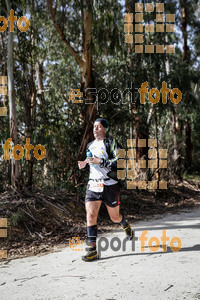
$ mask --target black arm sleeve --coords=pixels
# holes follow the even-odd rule
[[[112,157],[108,159],[101,159],[100,167],[107,167],[111,169],[112,170],[116,170],[117,168],[117,158],[118,160],[117,151],[119,149],[121,149],[121,147],[118,143],[118,142],[114,141],[116,140],[114,138],[111,146],[110,152],[112,155]]]

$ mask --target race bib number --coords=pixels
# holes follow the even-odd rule
[[[99,181],[91,180],[90,180],[88,184],[89,184],[89,190],[95,192],[99,192],[97,193],[103,192],[104,188],[104,184],[103,180],[97,180]]]

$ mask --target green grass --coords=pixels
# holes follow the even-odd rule
[[[188,171],[185,171],[182,175],[183,179],[193,180],[199,182],[200,182],[200,176],[199,175],[194,173],[195,174],[190,174],[186,172]]]

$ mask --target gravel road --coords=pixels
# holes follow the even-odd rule
[[[101,259],[91,262],[83,262],[80,258],[84,251],[80,250],[73,251],[69,246],[60,251],[41,256],[34,256],[8,261],[1,261],[0,266],[1,270],[0,275],[0,300],[35,300],[96,299],[108,300],[129,299],[200,299],[200,208],[197,207],[192,210],[186,210],[173,214],[167,214],[163,216],[154,216],[151,220],[138,222],[135,224],[131,224],[135,231],[135,236],[139,238],[144,231],[147,230],[145,243],[142,249],[140,240],[124,242],[124,232],[120,228],[108,234],[100,235],[98,241],[101,252]],[[171,250],[170,243],[171,239],[176,236],[181,240],[181,249],[177,252]],[[150,249],[148,245],[151,237],[157,238],[157,248]],[[163,249],[163,244],[161,238],[164,229],[169,239],[166,243],[166,249]],[[75,249],[84,249],[84,246],[76,246]],[[174,244],[175,250],[179,245],[175,242]],[[103,237],[107,239],[103,243]],[[118,247],[118,251],[114,251]]]

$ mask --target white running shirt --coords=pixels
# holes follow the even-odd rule
[[[89,146],[89,150],[92,152],[92,156],[95,157],[108,159],[108,154],[107,154],[105,146],[103,140],[99,141],[96,141],[96,140]],[[92,165],[90,165],[90,174],[89,179],[101,179],[110,178],[106,175],[110,170],[111,169],[104,167],[101,168],[100,165],[96,164]],[[117,183],[118,182],[112,179],[111,179],[103,182],[106,185],[112,185]]]

